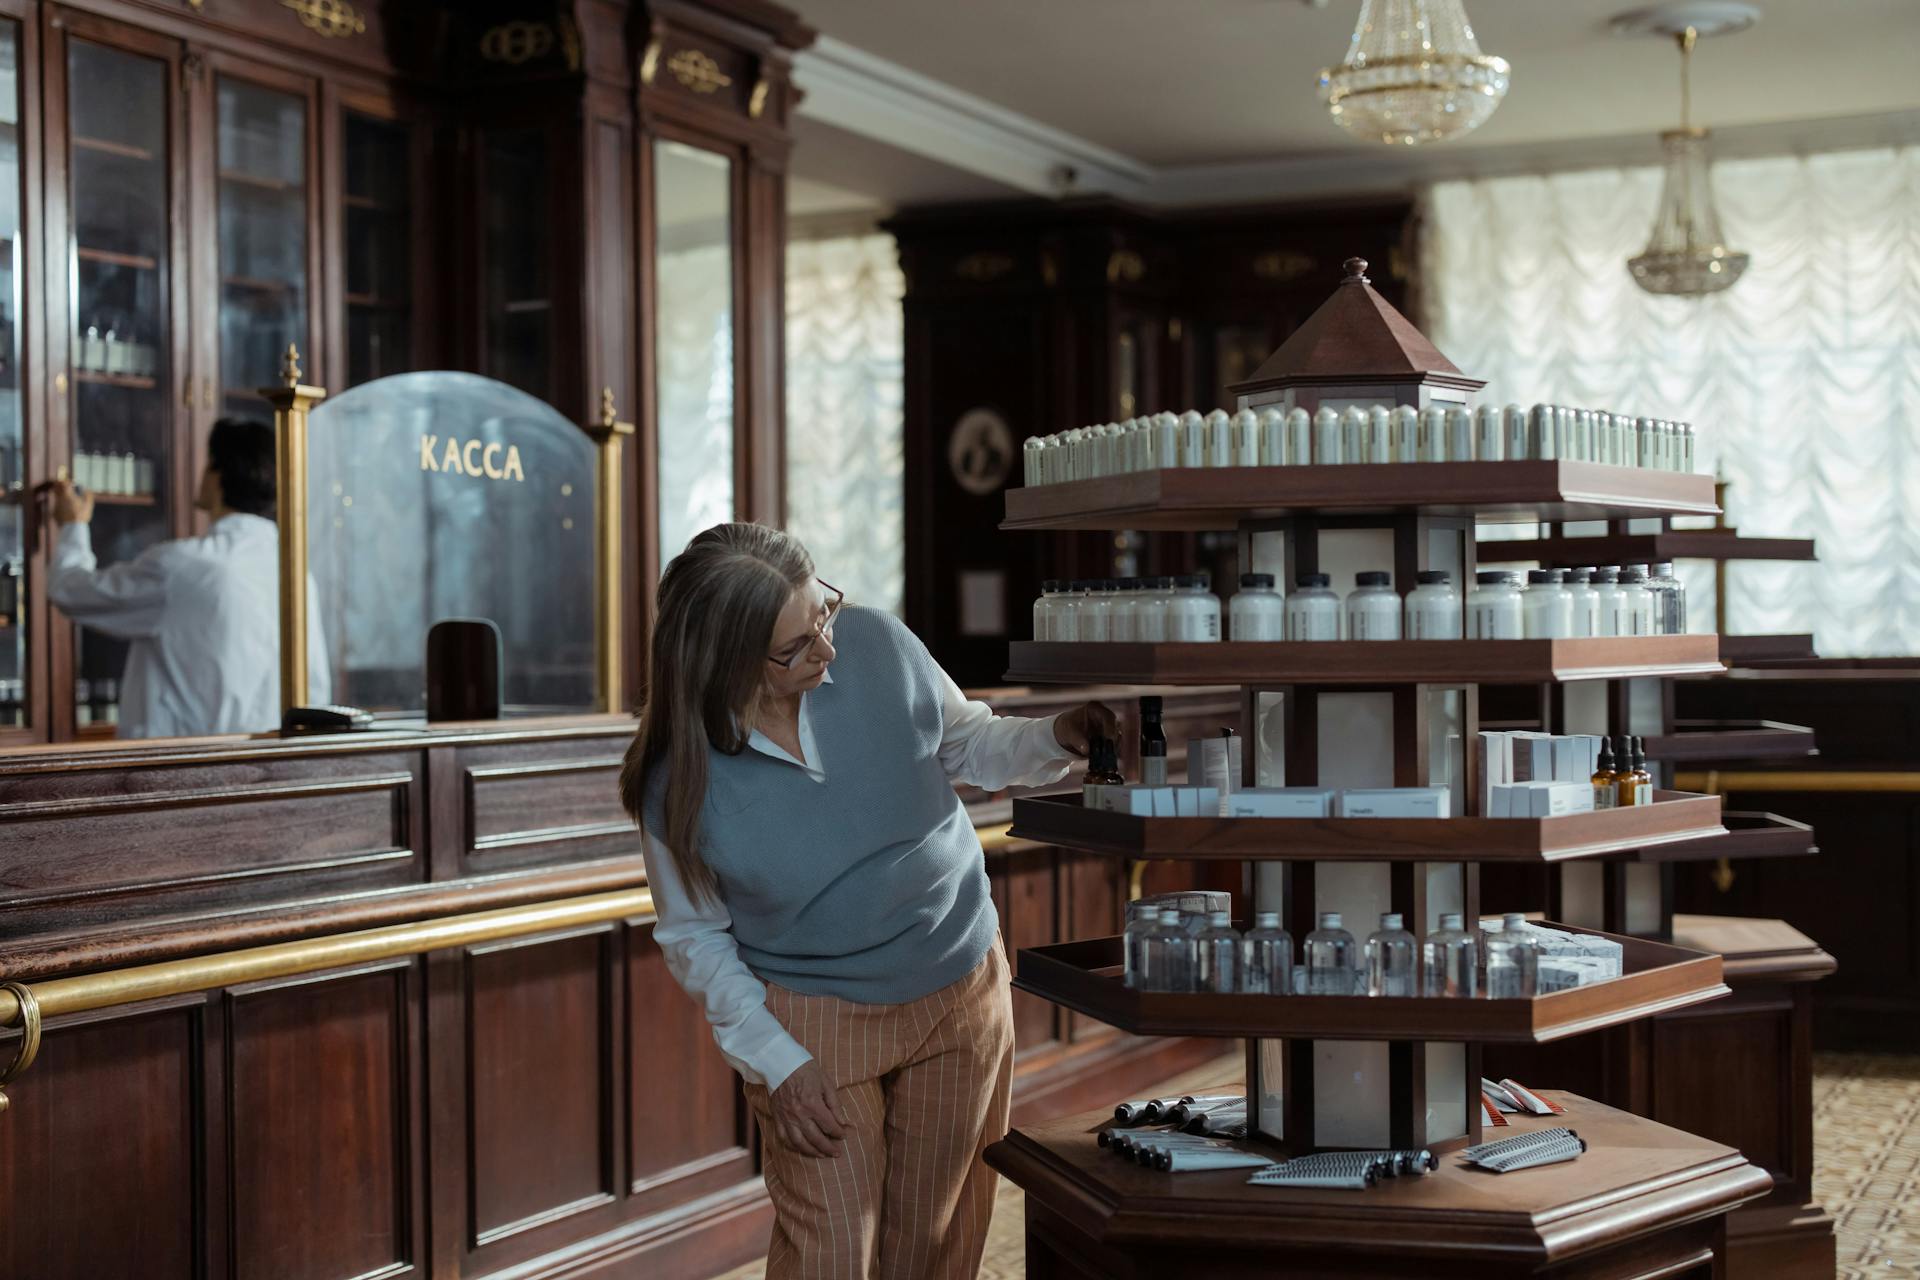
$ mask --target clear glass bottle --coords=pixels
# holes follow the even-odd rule
[[[1181,642],[1214,642],[1220,640],[1221,601],[1208,590],[1209,579],[1205,574],[1180,575],[1174,579],[1174,590],[1168,602],[1168,640]]]
[[[1242,937],[1231,925],[1228,911],[1212,912],[1206,926],[1194,940],[1194,991],[1231,994],[1242,989],[1240,982],[1240,964]]]
[[[1229,605],[1230,640],[1243,642],[1278,641],[1285,638],[1285,604],[1283,596],[1275,589],[1274,575],[1249,573],[1239,576],[1240,589],[1231,599]]]
[[[1084,580],[1071,580],[1066,583],[1057,603],[1054,619],[1054,639],[1063,642],[1073,642],[1080,640],[1079,627],[1082,604],[1086,596],[1087,585]]]
[[[1392,588],[1390,574],[1384,571],[1367,571],[1356,574],[1356,589],[1345,598],[1346,637],[1353,640],[1397,640],[1401,638],[1402,606],[1399,594]]]
[[[1110,642],[1111,628],[1116,584],[1110,579],[1088,580],[1086,594],[1078,603],[1078,614],[1076,625],[1078,639],[1083,642]]]
[[[1134,902],[1128,905],[1127,922],[1123,932],[1123,982],[1128,988],[1139,989],[1142,985],[1142,977],[1145,967],[1142,951],[1147,935],[1159,922],[1160,908],[1156,903]]]
[[[1337,594],[1330,589],[1330,576],[1324,573],[1302,573],[1296,578],[1296,590],[1287,597],[1285,603],[1286,637],[1289,641],[1334,641],[1340,638],[1341,603]]]
[[[1621,634],[1637,636],[1654,635],[1654,598],[1647,588],[1648,575],[1645,566],[1626,566],[1620,573],[1618,586],[1623,602],[1622,608],[1625,628]]]
[[[1307,971],[1307,991],[1313,995],[1354,995],[1357,988],[1357,947],[1353,936],[1342,927],[1342,918],[1340,912],[1320,912],[1318,918],[1318,927],[1307,935],[1304,945],[1304,960]]]
[[[1600,634],[1600,599],[1592,584],[1594,569],[1588,567],[1567,570],[1565,585],[1571,601],[1572,619],[1572,634],[1576,637],[1592,637]]]
[[[1051,641],[1055,639],[1055,621],[1061,604],[1060,599],[1064,586],[1062,581],[1054,579],[1043,580],[1041,596],[1035,601],[1033,608],[1033,640],[1038,641]]]
[[[1654,634],[1686,634],[1685,586],[1676,576],[1671,561],[1653,564],[1647,589],[1655,595]]]
[[[1619,636],[1629,634],[1630,619],[1627,614],[1627,602],[1620,592],[1618,566],[1596,568],[1592,580],[1592,587],[1598,599],[1598,634],[1602,636]]]
[[[1537,991],[1538,944],[1525,933],[1526,920],[1522,913],[1507,913],[1498,929],[1489,929],[1486,934],[1486,987],[1489,998],[1532,998]]]
[[[1403,917],[1398,913],[1386,913],[1381,916],[1379,929],[1369,936],[1365,944],[1367,994],[1374,996],[1412,996],[1416,993],[1415,968],[1416,938],[1404,928]]]
[[[1414,640],[1460,639],[1462,635],[1462,597],[1451,581],[1450,574],[1441,570],[1426,570],[1417,572],[1417,585],[1407,596],[1404,603],[1405,637]]]
[[[1168,606],[1172,592],[1172,579],[1167,577],[1150,577],[1142,580],[1142,588],[1137,597],[1132,612],[1134,641],[1160,644],[1168,639]]]
[[[1573,597],[1565,585],[1563,571],[1535,569],[1528,572],[1528,585],[1522,596],[1524,638],[1532,639],[1570,638],[1573,634]]]
[[[1422,988],[1424,995],[1438,997],[1472,997],[1478,993],[1478,942],[1476,936],[1463,928],[1463,916],[1459,913],[1443,913],[1440,918],[1439,928],[1428,934],[1421,947]]]
[[[1477,582],[1467,601],[1467,639],[1479,640],[1521,639],[1524,633],[1522,601],[1516,573],[1502,570],[1487,570],[1476,573]]]
[[[1193,937],[1184,924],[1179,909],[1163,908],[1157,920],[1143,938],[1141,952],[1140,989],[1159,992],[1186,992],[1192,989],[1192,967]]]
[[[1291,936],[1280,924],[1278,912],[1269,911],[1256,913],[1255,928],[1245,935],[1243,942],[1242,989],[1254,993],[1289,995],[1293,994],[1293,948]]]

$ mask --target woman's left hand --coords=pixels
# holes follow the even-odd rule
[[[1099,736],[1111,740],[1117,737],[1117,719],[1114,712],[1099,702],[1090,702],[1056,716],[1053,732],[1060,747],[1081,758],[1088,756],[1090,737]]]

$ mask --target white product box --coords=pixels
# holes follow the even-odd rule
[[[1335,793],[1332,789],[1296,787],[1292,788],[1255,788],[1235,791],[1227,799],[1229,817],[1238,818],[1324,818],[1333,815]]]
[[[1377,789],[1350,789],[1339,793],[1339,813],[1342,818],[1451,818],[1451,790],[1444,786],[1425,787]]]
[[[1553,735],[1528,731],[1515,731],[1510,735],[1512,755],[1510,779],[1515,783],[1553,780]]]
[[[1167,786],[1137,788],[1147,793],[1149,799],[1150,815],[1156,817],[1177,817],[1174,788]]]
[[[1153,816],[1152,788],[1136,785],[1101,787],[1100,808],[1104,811],[1136,816]]]
[[[1596,735],[1569,735],[1553,739],[1553,780],[1564,782],[1589,782],[1597,766],[1600,738]]]
[[[1530,807],[1529,816],[1539,818],[1564,816],[1572,813],[1592,811],[1592,789],[1589,783],[1561,782],[1536,782],[1528,784]]]
[[[1183,786],[1170,788],[1173,793],[1176,817],[1218,817],[1221,811],[1221,799],[1219,791],[1212,787]]]
[[[1510,733],[1500,731],[1483,731],[1478,734],[1476,746],[1476,764],[1479,780],[1478,810],[1484,816],[1495,816],[1492,811],[1492,788],[1512,783],[1512,745]]]
[[[1189,785],[1212,787],[1223,799],[1242,787],[1242,739],[1236,735],[1225,734],[1207,738],[1188,739],[1187,772]],[[1226,810],[1223,804],[1220,815],[1226,816]]]

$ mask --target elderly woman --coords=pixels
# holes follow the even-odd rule
[[[769,1277],[973,1277],[992,1210],[994,1180],[980,1153],[1006,1130],[1013,1044],[1008,972],[979,842],[952,786],[963,781],[990,790],[1057,780],[1093,734],[1113,735],[1113,714],[1095,703],[1047,720],[1002,718],[964,696],[913,634],[889,614],[845,606],[796,539],[768,527],[733,523],[703,531],[667,568],[660,581],[644,713],[620,780],[624,805],[643,824],[659,944],[678,983],[704,1007],[720,1051],[741,1075],[763,1132],[765,1176],[776,1212]]]

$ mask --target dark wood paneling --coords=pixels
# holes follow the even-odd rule
[[[465,793],[467,834],[463,862],[469,870],[484,871],[639,851],[639,837],[620,804],[616,787],[625,740],[595,741],[588,740],[535,753],[509,749],[477,749],[460,753]]]
[[[1773,991],[1770,998],[1746,992],[1723,1004],[1741,1003],[1741,1009],[1715,1007],[1698,1017],[1656,1018],[1653,1023],[1651,1071],[1656,1084],[1650,1117],[1705,1138],[1735,1146],[1751,1161],[1779,1177],[1791,1178],[1794,1165],[1791,1137],[1792,1091],[1775,1087],[1762,1095],[1730,1077],[1743,1073],[1727,1069],[1733,1062],[1767,1064],[1751,1083],[1772,1085],[1793,1057],[1792,1003],[1782,991]]]
[[[1059,852],[1040,846],[1016,846],[992,859],[992,885],[1004,943],[1010,958],[1023,948],[1043,945],[1059,937],[1057,885]],[[1017,1059],[1046,1049],[1060,1038],[1059,1026],[1063,1015],[1051,1002],[1016,991],[1012,997]]]
[[[0,1119],[0,1204],[5,1206],[5,1226],[0,1231],[0,1275],[19,1280],[100,1280],[103,1276],[182,1280],[198,1276],[195,1235],[200,1183],[196,1131],[200,1108],[193,1070],[199,1031],[198,999],[151,1011],[121,1010],[112,1015],[49,1023],[32,1072],[8,1088],[12,1106]],[[0,1041],[0,1052],[11,1057],[17,1036]]]
[[[341,1280],[397,1270],[420,1259],[413,1147],[415,1005],[412,961],[234,989],[228,999],[228,1124],[232,1180],[232,1265],[236,1276],[271,1276],[278,1280]]]
[[[609,1001],[611,927],[604,926],[570,936],[523,939],[470,949],[468,963],[467,1052],[471,1203],[470,1242],[476,1249],[538,1226],[547,1225],[613,1199]]]
[[[718,1053],[702,1008],[687,997],[673,980],[649,923],[628,929],[626,1033],[633,1047],[634,1067],[626,1076],[629,1191],[642,1212],[659,1213],[752,1177],[755,1169],[747,1113],[735,1074]]]

